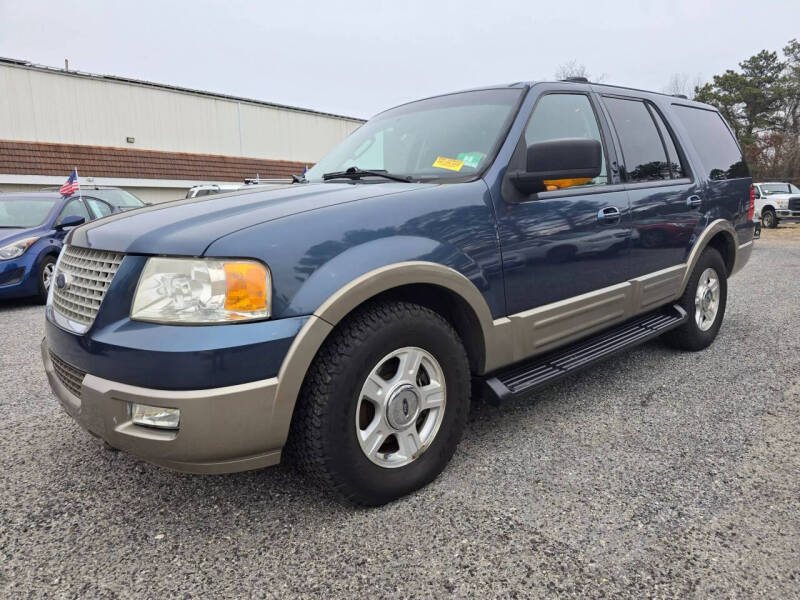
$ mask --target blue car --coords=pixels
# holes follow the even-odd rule
[[[65,237],[69,230],[81,224],[118,211],[110,204],[103,200],[89,196],[76,196],[65,198],[55,192],[0,194],[0,299],[36,296],[44,303],[53,277],[54,268]]]
[[[92,434],[116,448],[179,471],[214,474],[266,467],[287,457],[348,502],[370,505],[385,503],[431,482],[451,459],[466,425],[473,392],[495,401],[529,396],[542,386],[659,335],[678,350],[700,351],[716,340],[725,312],[728,279],[749,261],[754,237],[752,181],[737,141],[718,110],[684,98],[575,80],[513,84],[428,98],[384,111],[362,126],[292,184],[170,202],[120,214],[74,229],[61,253],[47,308],[42,355],[49,382],[67,413]]]

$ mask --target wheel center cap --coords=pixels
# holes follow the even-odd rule
[[[405,384],[396,389],[391,395],[387,405],[386,412],[387,420],[392,427],[397,430],[401,430],[406,428],[417,419],[420,404],[419,397],[414,387],[409,384]]]
[[[705,292],[703,299],[703,307],[707,309],[710,305],[712,301],[713,297],[711,291],[709,290]]]

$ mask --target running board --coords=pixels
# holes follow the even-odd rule
[[[605,359],[641,344],[683,324],[687,319],[687,313],[680,307],[675,305],[634,319],[612,329],[595,335],[569,346],[532,359],[526,363],[520,364],[487,378],[485,382],[489,389],[490,396],[494,396],[498,401],[522,396]]]

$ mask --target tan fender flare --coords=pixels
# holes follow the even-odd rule
[[[471,307],[482,331],[486,357],[501,358],[506,352],[506,348],[497,339],[498,332],[487,304],[483,296],[474,284],[462,274],[441,264],[421,261],[409,261],[384,266],[366,273],[348,283],[323,302],[300,330],[283,361],[278,376],[278,384],[272,419],[271,442],[277,447],[284,446],[287,437],[295,404],[307,371],[321,346],[334,327],[353,310],[374,296],[394,288],[412,284],[429,284],[439,286],[456,294]]]
[[[737,270],[738,250],[737,234],[732,224],[728,221],[724,219],[717,219],[709,224],[700,235],[696,241],[691,251],[687,260],[683,278],[676,298],[680,298],[684,291],[695,266],[703,251],[707,246],[711,239],[721,232],[728,238],[729,245],[733,250],[733,267],[731,270],[731,274]]]

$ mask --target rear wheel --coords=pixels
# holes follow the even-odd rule
[[[42,261],[39,268],[39,278],[38,276],[39,290],[38,297],[41,303],[45,303],[48,295],[49,289],[54,279],[56,259],[54,256],[46,256]]]
[[[402,496],[429,483],[443,470],[454,452],[466,424],[470,395],[470,378],[467,358],[459,337],[447,321],[428,308],[405,302],[388,302],[369,305],[346,319],[325,343],[309,369],[294,415],[288,451],[306,472],[350,502],[363,505],[380,505]]]
[[[762,227],[767,228],[776,228],[778,224],[778,220],[775,213],[773,209],[767,209],[762,212],[761,219],[762,223]]]
[[[714,341],[721,326],[725,311],[727,298],[727,271],[721,255],[715,248],[707,247],[701,255],[690,277],[683,295],[678,303],[687,313],[688,319],[684,325],[664,334],[663,339],[672,346],[683,350],[696,351],[706,348]]]

